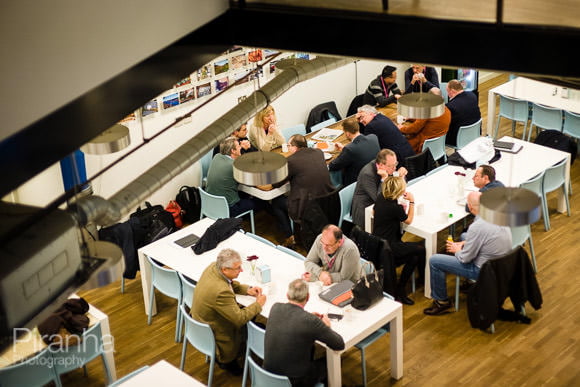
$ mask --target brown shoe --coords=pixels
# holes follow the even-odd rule
[[[432,306],[428,308],[424,309],[424,314],[433,316],[445,314],[450,312],[449,310],[453,305],[451,301],[442,301],[434,300]]]

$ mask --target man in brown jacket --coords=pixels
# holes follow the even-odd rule
[[[262,294],[262,289],[258,287],[250,287],[235,281],[242,269],[242,263],[239,253],[231,249],[224,249],[218,254],[217,261],[209,265],[204,271],[195,289],[191,315],[195,320],[209,324],[215,336],[217,360],[220,367],[238,376],[243,371],[237,362],[242,342],[242,327],[262,311],[262,307],[266,301],[266,296]],[[240,308],[236,301],[235,294],[255,296],[257,301],[244,308]]]

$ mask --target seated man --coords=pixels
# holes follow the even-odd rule
[[[392,120],[377,111],[374,107],[367,105],[363,105],[357,109],[356,116],[359,123],[365,126],[364,135],[375,134],[379,141],[380,149],[389,148],[397,154],[397,159],[404,163],[405,158],[416,155],[409,143]]]
[[[444,112],[441,116],[433,118],[409,120],[406,123],[398,125],[399,129],[405,136],[416,154],[421,154],[425,140],[442,136],[446,134],[449,128],[451,118],[451,114],[448,108],[445,107]]]
[[[466,234],[464,241],[457,242],[447,241],[447,251],[455,255],[435,254],[429,259],[430,270],[432,306],[423,310],[426,315],[439,315],[444,313],[452,307],[452,302],[448,299],[447,292],[446,273],[455,274],[468,279],[477,280],[481,266],[488,260],[502,257],[512,250],[512,241],[510,228],[496,225],[486,222],[478,216],[481,192],[471,192],[468,196],[467,200],[470,211],[475,217]]]
[[[276,374],[288,376],[293,386],[312,386],[326,378],[327,371],[325,358],[313,359],[315,341],[319,341],[334,350],[343,350],[345,346],[342,337],[331,329],[330,321],[326,315],[305,312],[304,307],[309,299],[309,288],[307,283],[299,278],[289,284],[287,293],[288,303],[275,303],[270,312],[266,328],[264,347],[264,368]]]
[[[477,95],[470,91],[465,91],[462,84],[457,80],[450,80],[447,85],[447,90],[449,101],[446,105],[451,112],[451,120],[446,138],[446,143],[453,146],[457,146],[457,135],[460,126],[464,126],[472,124],[478,121],[481,117],[481,113],[479,107]]]
[[[417,64],[413,64],[410,68],[405,71],[405,93],[418,92],[420,91],[420,84],[422,87],[422,91],[427,92],[435,88],[439,89],[439,82],[438,75],[435,68]]]
[[[343,185],[346,186],[356,181],[359,173],[363,166],[375,158],[380,149],[378,140],[376,136],[372,134],[365,136],[360,134],[358,121],[352,119],[348,119],[343,122],[343,130],[347,138],[351,143],[344,145],[340,143],[335,143],[337,148],[342,151],[337,158],[332,161],[328,166],[329,171],[336,171],[343,170]]]
[[[380,190],[381,183],[387,176],[397,174],[397,176],[405,177],[407,173],[406,168],[400,167],[397,171],[397,157],[395,153],[389,149],[382,149],[377,154],[376,158],[363,167],[360,172],[357,179],[357,184],[353,195],[351,211],[353,223],[364,229],[365,215],[365,208],[374,203]]]
[[[261,288],[244,285],[235,280],[242,270],[242,263],[239,253],[231,249],[224,249],[218,254],[216,263],[211,263],[203,272],[197,284],[194,294],[193,303],[191,309],[191,316],[198,321],[209,324],[214,334],[216,345],[216,354],[218,363],[221,367],[236,375],[240,375],[242,370],[237,361],[240,351],[243,338],[242,329],[247,322],[259,314],[266,301],[266,296],[262,294]],[[257,301],[243,308],[240,307],[236,301],[235,294],[255,296]]]
[[[313,281],[320,280],[325,286],[340,282],[344,280],[351,280],[354,284],[360,277],[361,266],[360,263],[360,253],[355,243],[344,235],[339,227],[330,224],[325,226],[314,242],[306,258],[304,279],[308,281]]]
[[[258,151],[250,142],[247,136],[248,131],[246,122],[232,132],[231,136],[237,138],[240,144],[241,148],[241,153],[242,155],[248,152]],[[214,149],[213,154],[214,156],[220,152],[220,148],[219,143]]]
[[[503,183],[496,179],[495,169],[489,165],[481,165],[477,168],[473,178],[473,182],[475,187],[479,189],[479,192],[484,192],[489,189],[497,187],[504,187]],[[466,203],[465,208],[467,212],[470,212]]]
[[[396,83],[397,74],[395,67],[387,65],[383,69],[381,74],[371,81],[363,97],[363,103],[373,106],[383,107],[391,103],[396,102],[398,98],[400,98],[402,93]]]

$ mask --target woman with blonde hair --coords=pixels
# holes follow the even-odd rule
[[[409,305],[413,305],[414,301],[407,297],[406,286],[408,281],[415,269],[419,268],[420,277],[424,279],[425,249],[422,243],[414,242],[405,242],[401,240],[402,233],[401,222],[409,224],[413,221],[415,204],[413,194],[406,191],[406,184],[403,177],[388,176],[383,182],[381,188],[381,195],[377,196],[374,208],[373,234],[387,240],[393,253],[396,266],[404,264],[404,266],[397,284],[395,297],[397,301]],[[409,204],[399,204],[400,197],[407,200]]]
[[[252,145],[262,151],[267,152],[285,143],[285,139],[278,129],[276,122],[276,117],[274,109],[271,105],[268,105],[255,116],[249,135]]]

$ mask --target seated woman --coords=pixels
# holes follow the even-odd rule
[[[413,300],[407,297],[406,289],[406,285],[416,267],[419,267],[420,273],[424,273],[425,259],[426,252],[422,243],[414,242],[403,242],[401,239],[402,233],[400,221],[409,224],[413,221],[414,213],[414,195],[410,192],[406,192],[406,184],[404,178],[393,176],[388,176],[382,184],[381,191],[382,194],[377,196],[374,208],[373,234],[387,240],[393,253],[396,266],[404,264],[403,269],[398,282],[395,296],[396,300],[404,304],[410,305],[414,304]],[[400,196],[409,201],[407,214],[405,207],[397,202]]]
[[[252,145],[262,151],[268,152],[277,147],[285,143],[285,139],[277,127],[274,109],[270,104],[255,116],[249,135]]]

